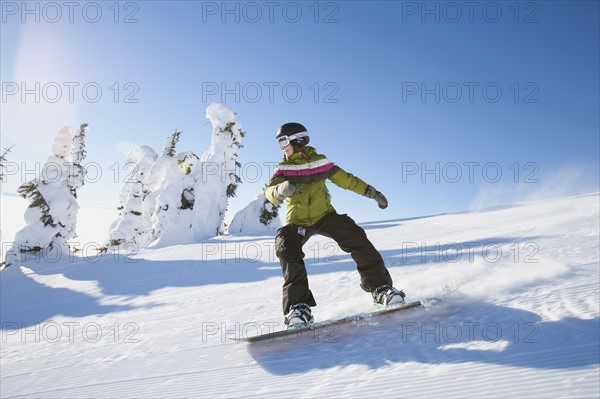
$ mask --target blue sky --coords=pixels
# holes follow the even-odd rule
[[[281,155],[273,138],[279,125],[293,120],[306,125],[311,135],[311,144],[343,168],[376,187],[388,197],[391,206],[382,212],[375,203],[330,185],[335,207],[361,221],[382,220],[450,212],[599,190],[600,3],[591,1],[481,2],[342,1],[338,2],[202,2],[198,1],[78,2],[2,2],[1,44],[2,121],[1,128],[2,148],[14,145],[8,160],[15,163],[2,192],[13,192],[49,154],[53,138],[62,126],[89,122],[91,129],[87,143],[91,180],[79,193],[81,204],[114,209],[128,170],[123,167],[126,150],[143,143],[159,151],[166,137],[176,128],[184,132],[177,150],[203,153],[209,146],[211,129],[203,113],[210,102],[221,102],[236,112],[247,134],[239,157],[245,182],[229,207],[234,213],[260,192]]]

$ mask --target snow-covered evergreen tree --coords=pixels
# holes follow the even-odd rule
[[[224,219],[229,197],[234,196],[237,186],[241,181],[236,172],[238,165],[237,158],[241,145],[241,140],[244,136],[240,123],[236,121],[234,112],[219,103],[211,103],[206,110],[206,117],[212,124],[212,131],[211,146],[203,155],[200,160],[201,164],[194,189],[195,199],[193,211],[194,215],[192,223],[195,238],[198,242],[222,233],[224,228]]]
[[[165,143],[163,147],[163,151],[162,155],[164,156],[173,157],[176,155],[175,147],[180,138],[181,132],[176,129],[174,133],[172,133],[168,140]]]
[[[194,203],[195,168],[200,158],[192,152],[176,153],[176,146],[182,132],[176,131],[166,139],[160,158],[150,147],[140,146],[128,155],[128,162],[136,163],[137,173],[133,178],[133,182],[127,183],[122,192],[119,218],[111,225],[107,247],[124,246],[146,247],[150,245],[155,247],[192,242],[191,220]]]
[[[151,244],[155,247],[187,243],[192,242],[192,212],[195,202],[194,190],[195,178],[195,168],[200,158],[192,152],[175,153],[175,144],[179,138],[179,132],[175,132],[167,142],[163,151],[163,155],[155,164],[151,172],[156,173],[157,183],[159,179],[161,184],[156,184],[153,197],[154,203],[148,202],[149,207],[154,206],[152,217],[152,228],[155,241]]]
[[[263,225],[271,229],[278,229],[281,225],[281,221],[279,217],[279,212],[280,206],[276,206],[271,203],[263,194],[261,199],[263,200],[263,204],[259,210],[259,214],[258,219],[261,225]]]
[[[176,131],[166,140],[160,157],[153,156],[147,159],[151,162],[137,186],[126,186],[123,190],[121,197],[122,210],[119,218],[111,227],[107,246],[114,246],[132,242],[141,247],[161,247],[169,245],[184,244],[203,240],[223,232],[225,212],[227,208],[228,198],[235,195],[237,186],[241,181],[235,170],[239,165],[236,161],[244,134],[232,111],[219,104],[210,104],[206,111],[206,116],[212,123],[211,147],[200,158],[192,151],[176,153],[176,146],[182,132]],[[131,210],[127,204],[131,200]]]
[[[177,162],[184,175],[182,184],[181,205],[181,210],[192,210],[195,202],[194,189],[195,182],[194,177],[194,171],[199,162],[199,157],[193,152],[184,152],[186,153],[179,154]]]
[[[79,208],[76,198],[77,190],[83,185],[85,171],[81,164],[85,156],[84,142],[87,124],[83,124],[75,134],[70,127],[65,127],[60,130],[54,141],[52,148],[53,155],[48,158],[41,172],[40,176],[20,186],[17,191],[24,198],[28,199],[30,203],[24,215],[26,226],[16,233],[13,247],[6,253],[5,267],[20,261],[24,254],[35,253],[46,250],[58,250],[60,255],[67,255],[71,249],[67,241],[75,237],[77,214]]]
[[[5,164],[7,160],[6,156],[10,151],[12,147],[8,148],[5,148],[4,152],[1,154],[0,155],[0,183],[4,182],[4,170],[6,166]]]
[[[76,200],[77,196],[77,191],[84,185],[86,172],[83,163],[87,153],[85,149],[85,135],[89,124],[82,124],[72,135],[72,142],[70,148],[70,156],[64,164],[68,172],[67,183],[73,198],[69,198],[71,203],[67,206],[65,203],[63,210],[62,217],[58,218],[58,224],[60,227],[59,235],[67,240],[76,237],[77,214],[79,207]]]
[[[148,172],[158,157],[156,153],[152,148],[145,146],[138,146],[129,152],[126,157],[126,163],[127,167],[134,167],[134,172],[129,176],[120,194],[119,217],[110,225],[107,247],[127,247],[131,245],[132,249],[147,245],[153,238],[151,231],[152,227],[149,219],[143,218],[144,206],[144,201],[149,192],[146,179]]]
[[[281,221],[278,215],[279,208],[269,202],[261,192],[252,202],[235,214],[228,229],[229,234],[246,234],[269,233],[281,227]]]
[[[71,163],[72,169],[69,178],[69,182],[71,190],[74,196],[77,197],[77,192],[84,184],[86,171],[83,165],[83,162],[87,154],[85,147],[85,135],[87,130],[88,124],[82,124],[73,136],[71,152]]]

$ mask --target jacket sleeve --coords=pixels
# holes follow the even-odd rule
[[[286,180],[282,177],[274,177],[269,182],[264,190],[264,194],[267,200],[273,204],[273,205],[277,206],[281,205],[281,201],[277,200],[274,196],[274,191],[276,186]]]
[[[338,167],[336,172],[329,177],[332,182],[343,189],[350,190],[360,195],[364,195],[367,189],[367,184],[359,178],[349,173]]]

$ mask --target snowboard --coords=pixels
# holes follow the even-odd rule
[[[390,307],[385,307],[381,309],[370,312],[352,315],[339,319],[319,322],[306,326],[271,332],[259,335],[237,338],[236,341],[243,342],[253,342],[281,340],[295,341],[300,339],[303,336],[317,337],[322,336],[327,336],[328,332],[335,332],[340,325],[353,323],[356,324],[366,324],[374,318],[412,309],[422,307],[427,307],[442,300],[435,298],[429,298],[424,300],[405,303],[401,305]]]

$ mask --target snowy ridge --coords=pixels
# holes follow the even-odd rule
[[[271,236],[224,236],[195,244],[143,250],[131,256],[117,253],[52,262],[44,259],[20,268],[8,268],[0,274],[2,397],[288,397],[365,397],[385,395],[409,397],[598,397],[600,285],[599,235],[600,195],[590,195],[484,211],[361,224],[382,254],[398,287],[405,289],[410,300],[440,294],[447,283],[462,282],[460,291],[441,306],[384,318],[375,325],[348,326],[327,337],[305,337],[299,342],[248,345],[229,341],[228,336],[255,333],[255,328],[282,327],[280,296],[281,276]],[[368,295],[360,290],[353,261],[327,238],[315,236],[305,246],[311,287],[319,305],[312,312],[319,321],[373,309]],[[13,202],[3,197],[3,214]]]

